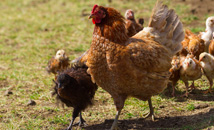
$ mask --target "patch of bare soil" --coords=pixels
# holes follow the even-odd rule
[[[118,125],[121,130],[135,130],[166,129],[188,129],[187,126],[194,126],[194,128],[201,129],[208,128],[206,127],[214,126],[214,105],[212,105],[205,103],[194,104],[195,109],[190,111],[186,110],[185,109],[188,103],[187,99],[188,100],[210,101],[214,101],[214,95],[212,94],[208,95],[200,94],[195,94],[194,90],[190,95],[190,97],[188,98],[184,98],[176,97],[177,103],[173,104],[174,103],[169,102],[160,106],[159,108],[155,108],[158,112],[159,113],[155,114],[155,118],[156,118],[154,122],[150,119],[145,119],[141,117],[137,119],[121,119],[124,117],[120,117],[120,119]],[[110,129],[113,122],[114,117],[110,117],[110,118],[106,117],[109,119],[107,119],[103,122],[99,121],[93,122],[88,122],[89,126],[83,128],[86,130],[105,130]],[[182,106],[185,110],[175,110],[176,106],[178,108]]]
[[[184,126],[191,125],[189,124],[197,126],[199,121],[200,122],[203,121],[207,121],[207,126],[204,127],[214,125],[214,117],[212,117],[210,116],[214,114],[214,108],[209,107],[209,108],[204,109],[203,111],[199,110],[194,114],[190,114],[186,116],[185,115],[179,116],[167,116],[168,113],[164,113],[163,115],[158,116],[158,120],[157,118],[154,122],[151,120],[147,120],[142,118],[131,120],[119,120],[119,122],[118,126],[119,126],[121,130],[126,130],[130,129],[134,130],[138,130],[161,129],[180,129]],[[113,122],[113,120],[105,120],[105,122],[98,124],[92,125],[88,127],[85,127],[86,130],[101,130],[109,129],[111,126]]]
[[[0,88],[7,87],[8,85],[8,81],[6,80],[0,80]]]
[[[179,3],[184,4],[189,6],[190,8],[189,12],[188,13],[187,11],[188,15],[193,15],[197,17],[199,19],[194,20],[194,23],[191,23],[190,26],[192,27],[196,27],[200,25],[201,27],[201,25],[205,26],[205,21],[207,16],[211,16],[214,15],[214,0],[173,0],[175,4],[176,3]],[[204,23],[200,23],[199,21],[204,21]]]
[[[204,16],[206,14],[213,14],[214,12],[214,7],[213,9],[214,4],[214,0],[178,0],[176,1],[184,2],[186,4],[190,5],[191,8],[190,13],[190,14],[194,14],[198,16]]]

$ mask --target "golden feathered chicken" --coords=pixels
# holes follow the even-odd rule
[[[128,32],[127,33],[129,37],[133,36],[134,35],[138,32],[142,30],[143,30],[143,26],[141,25],[145,22],[144,21],[143,19],[140,19],[140,23],[136,22],[133,10],[129,9],[125,12],[126,25],[125,26]]]
[[[190,54],[196,56],[197,59],[199,59],[199,55],[203,52],[204,52],[205,48],[204,40],[203,40],[197,35],[196,35],[189,30],[187,29],[186,31],[185,38],[182,42],[182,45],[183,47],[180,53],[181,56],[187,56],[187,54]]]
[[[53,73],[55,76],[56,77],[57,72],[63,71],[64,70],[70,66],[69,59],[66,55],[64,50],[58,50],[55,56],[50,59],[48,63],[48,67],[46,69],[49,73]]]
[[[89,67],[87,71],[91,76],[93,82],[94,82],[108,92],[112,97],[116,106],[117,112],[115,119],[111,128],[112,130],[117,128],[117,124],[120,113],[124,106],[125,100],[129,97],[134,97],[146,101],[148,100],[151,111],[151,115],[153,115],[153,110],[151,100],[151,96],[158,94],[166,88],[170,75],[169,69],[171,68],[171,64],[172,56],[179,52],[182,48],[181,42],[184,38],[183,26],[178,17],[173,9],[168,9],[168,7],[160,2],[157,2],[154,8],[150,19],[149,26],[145,28],[134,36],[129,38],[126,32],[125,23],[125,19],[118,11],[113,8],[94,5],[90,17],[95,25],[94,29],[92,42],[88,53],[86,65]]]
[[[209,81],[210,85],[209,90],[205,91],[204,93],[212,92],[213,81],[214,77],[214,57],[210,54],[205,52],[201,54],[200,55],[200,60],[199,60],[203,69],[203,71],[205,75]]]
[[[194,88],[195,87],[194,85],[194,81],[200,78],[201,78],[202,75],[201,66],[198,60],[195,59],[193,55],[187,55],[182,63],[182,65],[180,71],[180,78],[185,84],[186,88],[186,92],[183,96],[189,97],[188,96],[188,90],[189,86],[188,81],[193,81],[192,86],[190,87]]]

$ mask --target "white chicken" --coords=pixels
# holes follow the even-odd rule
[[[211,40],[213,39],[214,25],[214,16],[210,16],[212,17],[207,18],[206,23],[206,28],[205,32],[201,32],[200,35],[202,40],[203,39],[205,42],[205,52],[208,52],[209,45]]]
[[[211,89],[213,85],[214,73],[214,58],[211,54],[204,52],[205,53],[201,53],[199,58],[200,58],[199,62],[201,63],[202,68],[205,75],[209,81],[210,85],[209,90],[205,91],[205,93],[212,92],[212,89]]]
[[[183,96],[189,97],[188,96],[188,90],[189,86],[188,81],[193,81],[193,85],[194,84],[194,80],[196,80],[200,78],[201,78],[202,74],[201,67],[198,61],[191,56],[188,55],[182,63],[182,66],[180,72],[180,78],[185,84],[186,88],[186,92]]]

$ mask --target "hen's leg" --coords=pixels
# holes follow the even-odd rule
[[[87,126],[87,124],[85,120],[83,118],[81,112],[79,114],[80,119],[79,122],[78,122],[73,125],[86,126]]]
[[[66,130],[72,130],[72,126],[75,119],[78,115],[80,112],[81,111],[77,108],[74,108],[72,118],[72,120],[69,126]]]
[[[121,110],[119,110],[118,112],[117,110],[116,116],[110,130],[113,130],[118,129],[118,119],[121,112]]]
[[[208,78],[210,85],[209,89],[203,93],[206,93],[204,94],[211,93],[212,93],[213,80],[210,78]]]
[[[126,96],[122,96],[118,95],[119,96],[113,96],[112,94],[112,96],[114,100],[114,102],[116,106],[117,112],[113,123],[110,130],[115,130],[119,129],[118,126],[118,119],[122,109],[123,109],[125,100],[126,98]]]
[[[151,117],[153,122],[155,118],[154,115],[154,110],[152,105],[151,98],[148,100],[149,108],[150,108],[150,112],[143,118],[146,118]]]
[[[180,96],[183,97],[185,96],[188,97],[188,87],[189,85],[187,80],[185,83],[186,89],[186,93]]]

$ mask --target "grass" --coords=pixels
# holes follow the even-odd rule
[[[145,25],[147,25],[152,9],[156,0],[113,1],[113,4],[106,1],[91,0],[56,0],[2,0],[0,6],[1,9],[0,14],[0,78],[0,129],[21,130],[35,129],[33,130],[47,129],[52,130],[66,128],[71,120],[72,108],[58,108],[55,104],[55,99],[51,96],[50,91],[53,85],[52,81],[53,75],[48,75],[45,70],[48,60],[55,54],[58,49],[65,49],[71,60],[77,57],[90,47],[90,43],[92,39],[93,25],[91,21],[84,15],[90,13],[91,9],[95,3],[99,5],[110,6],[117,8],[123,15],[127,8],[132,8],[136,13],[136,17],[141,17],[145,18]],[[104,122],[105,119],[113,119],[115,115],[115,107],[109,94],[99,88],[95,98],[95,106],[87,110],[83,115],[89,123]],[[134,98],[130,98],[125,102],[125,106],[120,119],[134,119],[139,118],[149,111],[148,103]],[[171,106],[173,111],[193,111],[192,106],[196,101],[189,99],[182,103],[178,103],[172,98],[164,98],[159,95],[152,98],[156,114],[161,114],[162,112],[159,108],[160,105]],[[195,20],[202,20],[195,16],[188,16],[187,13],[189,7],[181,4],[174,4],[169,0],[164,2],[174,8],[186,26],[187,27]],[[192,32],[198,32],[204,30],[204,26],[196,27],[191,27]],[[30,99],[35,100],[38,105],[32,106],[27,106],[27,103]],[[4,96],[4,92],[9,89],[12,89],[13,94],[8,96]],[[203,82],[204,87],[208,89],[208,84]],[[202,128],[210,127],[206,125]],[[212,105],[212,102],[206,102]],[[183,108],[184,105],[188,107]]]

